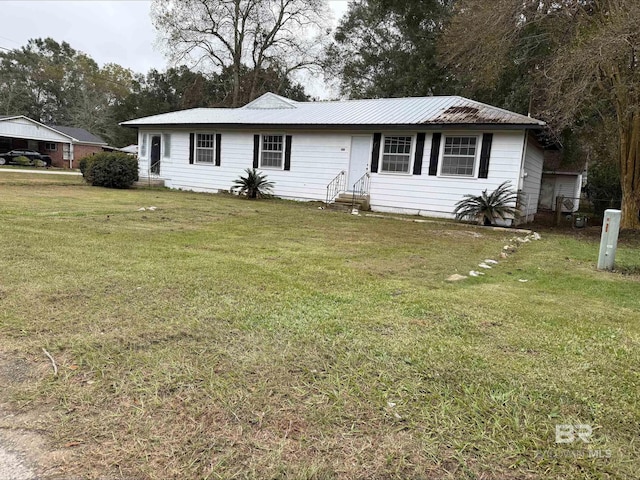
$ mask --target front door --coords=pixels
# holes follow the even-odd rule
[[[161,135],[152,135],[151,138],[150,163],[150,172],[154,174],[160,174],[160,168],[161,146]]]
[[[369,170],[369,163],[371,148],[371,136],[352,136],[351,142],[350,161],[347,183],[347,190],[352,192],[354,184]]]

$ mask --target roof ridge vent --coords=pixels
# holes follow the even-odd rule
[[[290,109],[297,108],[296,106],[297,102],[282,96],[277,95],[271,92],[267,92],[241,108],[248,109]]]

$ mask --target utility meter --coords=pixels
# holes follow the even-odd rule
[[[617,247],[621,216],[621,210],[611,209],[607,209],[604,214],[604,218],[601,236],[601,241],[597,266],[597,269],[602,270],[609,270],[613,269]]]

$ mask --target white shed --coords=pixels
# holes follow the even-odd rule
[[[580,201],[582,186],[582,174],[578,172],[546,171],[542,173],[539,208],[555,211],[557,199],[561,196],[563,197],[562,208],[562,212],[567,213],[578,212],[580,205]]]

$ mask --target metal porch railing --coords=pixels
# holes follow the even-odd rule
[[[327,205],[335,199],[341,192],[345,191],[346,185],[346,172],[343,170],[327,185],[326,200],[325,204]]]
[[[370,184],[370,175],[367,171],[360,179],[354,183],[353,187],[352,200],[352,209],[356,208],[355,207],[357,197],[369,196]]]

